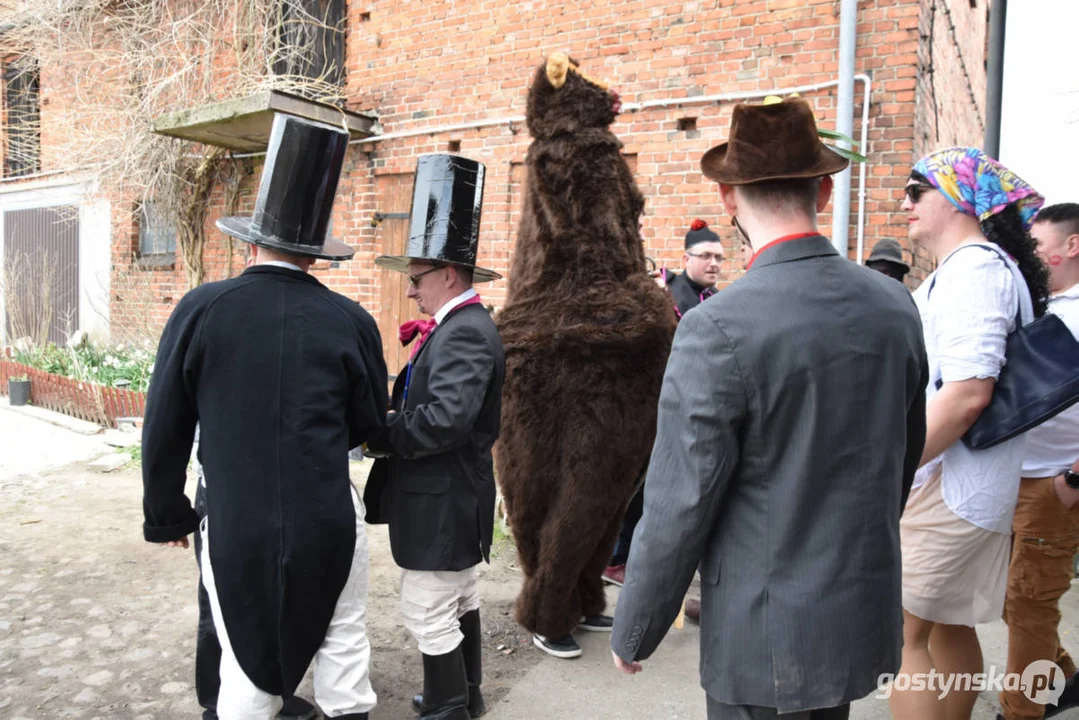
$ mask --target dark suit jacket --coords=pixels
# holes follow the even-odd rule
[[[615,615],[612,648],[625,660],[648,658],[668,631],[698,565],[701,573],[701,683],[709,695],[721,703],[773,707],[784,713],[841,705],[876,690],[878,674],[898,670],[902,640],[899,520],[925,441],[925,397],[928,369],[919,314],[907,290],[892,279],[840,258],[826,237],[810,237],[767,247],[744,277],[686,314],[678,327],[661,392],[657,436],[644,488],[644,512],[633,539],[625,584]]]
[[[310,274],[273,266],[254,266],[237,278],[202,285],[182,297],[162,333],[146,406],[142,451],[146,540],[157,542],[176,540],[196,530],[199,520],[183,490],[197,421],[201,428],[198,454],[205,474],[209,551],[225,626],[241,667],[258,687],[273,694],[293,693],[321,643],[352,564],[356,522],[347,452],[383,429],[387,399],[386,374],[376,322],[357,303],[324,287]]]
[[[369,449],[391,453],[391,457],[375,460],[364,494],[368,523],[388,523],[392,554],[397,564],[404,569],[431,571],[458,571],[488,560],[494,521],[495,491],[492,448],[499,434],[505,361],[500,337],[488,311],[481,305],[469,305],[451,312],[430,334],[412,361],[411,373],[403,369],[396,379],[392,395],[394,414],[390,415],[384,435],[368,443]],[[404,399],[404,385],[410,375],[407,403]]]

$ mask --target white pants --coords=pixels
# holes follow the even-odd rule
[[[314,699],[328,719],[345,714],[369,712],[376,704],[377,698],[369,680],[370,645],[365,631],[366,614],[368,552],[362,503],[353,487],[353,503],[356,509],[356,541],[350,574],[340,595],[324,639],[314,658]],[[202,578],[210,601],[214,623],[222,651],[217,715],[222,720],[270,720],[276,716],[283,704],[282,699],[266,692],[254,685],[238,664],[222,619],[209,554],[210,539],[207,522],[204,518],[200,531],[202,535]]]
[[[426,655],[436,656],[452,652],[462,641],[459,618],[465,614],[480,607],[476,566],[460,571],[424,571],[402,570],[401,589],[401,609],[406,627],[416,640],[420,651]]]

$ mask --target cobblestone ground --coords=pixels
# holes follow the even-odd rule
[[[151,545],[141,541],[141,475],[131,468],[108,474],[89,473],[83,463],[41,473],[0,475],[0,718],[24,720],[47,718],[131,718],[141,720],[200,717],[193,686],[197,573],[192,551]],[[411,718],[408,701],[422,684],[421,656],[399,620],[396,598],[399,571],[392,563],[384,527],[369,528],[371,549],[369,631],[373,647],[372,681],[380,699],[372,718]],[[540,658],[537,653],[523,652],[527,638],[512,620],[512,601],[518,587],[511,549],[501,553],[482,576],[487,671],[484,685],[492,703],[505,695],[516,679]],[[311,699],[310,674],[299,692]],[[362,482],[366,468],[356,467],[356,479]]]

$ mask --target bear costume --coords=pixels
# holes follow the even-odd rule
[[[533,140],[526,157],[526,192],[505,305],[496,318],[506,355],[501,434],[495,449],[498,479],[525,579],[516,604],[517,621],[531,632],[549,638],[564,638],[587,616],[599,616],[607,606],[601,576],[609,561],[627,504],[642,481],[654,440],[659,392],[676,324],[668,296],[649,278],[638,222],[645,202],[620,151],[623,145],[609,129],[619,110],[618,96],[582,73],[573,60],[558,52],[537,70],[528,94],[527,124]]]

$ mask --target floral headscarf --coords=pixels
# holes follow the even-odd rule
[[[923,176],[961,211],[982,221],[998,213],[1011,203],[1016,205],[1025,227],[1029,230],[1035,215],[1045,202],[1044,198],[1014,173],[977,148],[950,148],[925,156],[912,169]]]

